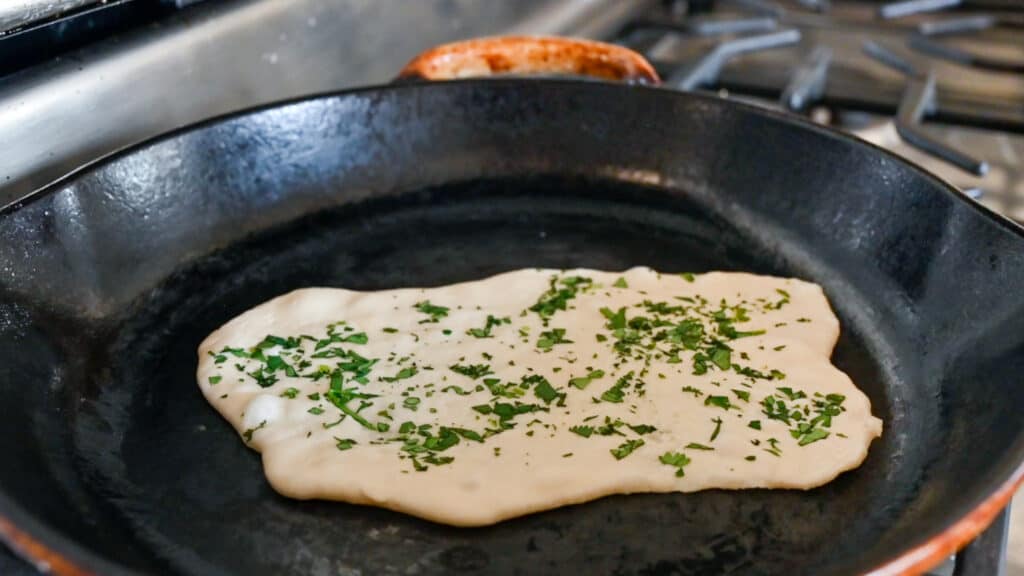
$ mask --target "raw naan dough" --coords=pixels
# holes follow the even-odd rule
[[[528,269],[446,287],[365,292],[318,288],[296,290],[249,310],[211,334],[199,347],[198,382],[205,397],[262,456],[267,479],[280,494],[299,499],[323,498],[384,507],[452,525],[475,526],[618,493],[696,491],[711,488],[814,488],[861,464],[873,439],[881,435],[882,422],[873,416],[868,398],[828,361],[840,328],[820,287],[804,281],[740,273],[662,274],[643,267],[622,272]]]

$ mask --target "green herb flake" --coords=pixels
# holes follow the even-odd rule
[[[285,391],[284,390],[280,396],[292,399],[296,398],[299,393],[298,389],[293,387],[288,387]]]
[[[537,349],[548,350],[557,344],[564,344],[573,343],[573,341],[565,338],[566,330],[561,328],[555,328],[549,331],[542,332],[536,344]]]
[[[466,334],[479,338],[488,338],[492,337],[491,332],[493,328],[501,325],[502,324],[511,324],[511,318],[509,317],[497,318],[491,315],[487,315],[484,328],[474,328],[467,330]]]
[[[381,379],[386,382],[394,382],[410,378],[418,373],[418,369],[413,366],[402,369],[393,376],[391,377],[382,377]]]
[[[215,385],[219,383],[222,379],[222,376],[218,375],[216,376],[212,376],[208,378],[208,381],[210,385]]]
[[[627,427],[637,434],[642,435],[657,431],[657,428],[652,425],[644,424],[638,425],[627,425]]]
[[[713,442],[719,436],[721,429],[723,421],[719,416],[711,420],[715,423],[715,427],[710,437],[710,441]]]
[[[692,449],[706,451],[713,451],[714,448],[703,444],[697,443],[690,443],[685,446],[686,449]]]
[[[252,441],[253,434],[257,431],[265,427],[267,423],[264,419],[259,425],[254,428],[246,429],[243,433],[243,437],[246,443],[248,443]]]
[[[748,427],[757,430],[761,430],[762,428],[761,422],[758,420],[753,420],[748,423]]]
[[[589,438],[594,432],[594,428],[590,426],[583,425],[573,426],[574,427],[569,428],[570,431],[585,438]]]
[[[707,406],[716,406],[723,409],[727,410],[733,407],[728,397],[724,396],[709,395],[705,398],[704,405]]]
[[[691,463],[691,459],[686,454],[679,452],[666,452],[659,457],[660,462],[666,465],[676,468],[675,477],[684,477],[685,473],[684,468]]]
[[[434,305],[428,300],[417,303],[414,308],[420,312],[429,316],[429,318],[420,321],[419,324],[428,323],[437,323],[440,318],[447,317],[450,310],[448,307]]]
[[[313,406],[315,407],[310,408],[307,412],[314,415],[320,415],[324,413],[324,409],[323,408],[318,406]]]
[[[586,277],[576,276],[559,278],[554,275],[550,281],[549,289],[543,293],[535,304],[528,309],[538,314],[546,324],[547,320],[557,312],[566,310],[568,301],[576,297],[579,291],[592,284],[592,280]]]
[[[610,453],[614,456],[616,460],[622,460],[628,456],[637,449],[646,443],[641,439],[631,439],[622,443],[616,448],[610,450]]]
[[[633,372],[631,371],[617,380],[617,383],[603,393],[599,398],[603,401],[613,403],[622,403],[625,395],[625,389],[630,386],[630,381],[633,376]]]
[[[627,282],[624,277],[619,277],[613,284],[614,287],[619,288],[625,289],[629,287]]]
[[[598,369],[589,372],[586,376],[576,377],[569,380],[568,384],[581,390],[585,389],[593,380],[601,378],[606,374],[603,370]]]
[[[548,381],[540,376],[540,380],[534,388],[534,394],[539,398],[545,402],[545,404],[549,404],[553,401],[561,396],[561,395],[558,391],[554,389]]]
[[[348,438],[341,438],[335,437],[336,443],[336,448],[340,451],[344,451],[350,449],[357,444],[356,440]]]
[[[474,380],[493,373],[490,366],[486,364],[465,365],[457,364],[449,366],[450,370],[458,374],[466,376]]]
[[[805,446],[814,442],[827,438],[830,433],[824,429],[818,428],[814,428],[799,437],[798,444],[800,446]]]

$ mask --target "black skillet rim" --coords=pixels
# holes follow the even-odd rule
[[[393,90],[443,88],[447,83],[470,84],[486,83],[495,86],[514,86],[527,82],[561,85],[589,84],[600,81],[586,79],[536,78],[529,79],[492,77],[430,82],[404,82],[317,93],[272,102],[208,118],[123,147],[89,162],[8,204],[0,207],[0,219],[63,187],[83,175],[124,158],[137,151],[162,142],[227,121],[276,108],[311,101]],[[140,576],[144,574],[127,568],[91,551],[34,518],[4,493],[0,491],[0,542],[34,565],[53,565],[48,557],[70,565],[73,574],[87,575],[91,573],[118,576]],[[1002,484],[986,496],[971,504],[971,511],[947,524],[868,573],[874,575],[916,573],[936,564],[945,555],[954,551],[978,535],[1007,504],[1017,488],[1024,482],[1024,460]],[[947,182],[915,163],[863,139],[811,121],[802,117],[735,100],[726,100],[715,95],[680,91],[658,86],[617,84],[619,90],[654,90],[671,94],[678,98],[691,98],[735,108],[870,150],[908,167],[958,201],[965,203],[982,217],[1024,241],[1024,227],[968,197]],[[41,548],[37,557],[15,545],[19,538],[27,540]],[[11,525],[9,532],[4,529],[5,522]]]

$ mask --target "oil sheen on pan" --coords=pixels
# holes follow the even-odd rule
[[[860,464],[883,429],[866,396],[829,361],[840,327],[820,286],[805,281],[743,273],[661,274],[646,267],[624,271],[527,269],[445,287],[361,292],[321,287],[296,290],[247,311],[209,335],[199,348],[198,384],[211,405],[231,423],[247,445],[261,453],[266,477],[277,492],[298,499],[329,499],[384,507],[450,525],[475,526],[614,494],[756,488],[811,489]]]

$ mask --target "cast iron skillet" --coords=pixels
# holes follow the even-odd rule
[[[890,574],[919,572],[977,534],[1005,504],[1024,473],[1024,236],[1021,229],[971,202],[933,176],[871,145],[785,116],[727,101],[647,87],[567,80],[492,79],[402,85],[358,90],[276,105],[189,128],[92,166],[0,213],[0,532],[15,549],[63,574],[409,574],[475,573],[686,574]],[[275,495],[262,476],[259,459],[203,400],[194,381],[197,345],[208,332],[251,306],[296,287],[320,285],[365,289],[439,285],[532,266],[622,269],[639,264],[666,271],[744,270],[797,276],[823,284],[845,328],[833,360],[865,390],[886,427],[863,466],[814,491],[709,491],[691,494],[617,496],[472,530],[448,528],[387,511],[337,503],[292,501]],[[521,39],[441,48],[406,72],[434,78],[483,70],[586,72],[608,77],[653,78],[653,74],[620,49]]]

